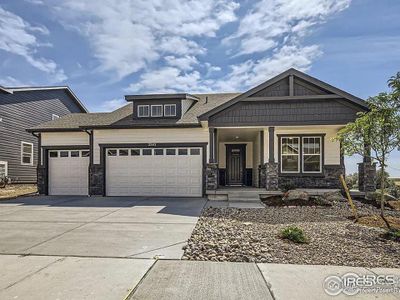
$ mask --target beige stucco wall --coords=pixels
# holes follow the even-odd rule
[[[209,143],[209,132],[207,128],[177,128],[179,129],[171,128],[158,128],[156,129],[130,129],[94,130],[94,164],[100,163],[100,149],[99,144],[110,144],[123,143],[127,144],[132,143],[132,144],[139,143]],[[207,146],[207,154],[209,150]]]
[[[331,165],[335,165],[340,164],[340,143],[337,141],[330,141],[336,134],[340,127],[336,126],[325,126],[319,125],[319,126],[283,127],[275,127],[274,146],[274,152],[275,161],[278,162],[278,149],[279,145],[278,136],[280,134],[325,134],[324,143],[325,159],[324,164]],[[264,147],[268,148],[267,145]],[[268,140],[267,138],[266,144]]]
[[[219,145],[218,152],[218,167],[221,168],[226,168],[226,144],[246,144],[246,168],[253,168],[253,143],[251,142],[221,142],[217,145]]]
[[[63,145],[61,146],[74,145],[89,145],[89,135],[85,132],[44,132],[42,133],[41,134],[41,145],[44,146],[58,146]]]

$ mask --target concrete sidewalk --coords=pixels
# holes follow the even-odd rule
[[[294,299],[298,300],[345,299],[400,299],[400,294],[360,294],[352,296],[347,296],[342,293],[336,296],[329,296],[323,289],[325,278],[332,275],[340,276],[351,272],[359,275],[368,274],[394,274],[400,276],[400,269],[372,269],[348,267],[330,266],[296,265],[243,263],[225,262],[179,261],[157,261],[151,270],[136,288],[129,299],[158,299],[180,300],[185,299],[227,299],[272,299],[279,300]]]
[[[250,299],[282,300],[291,299],[301,300],[342,299],[400,299],[400,294],[361,294],[347,297],[343,294],[332,297],[325,293],[323,286],[325,278],[332,275],[342,275],[347,273],[366,274],[394,274],[400,276],[400,269],[373,269],[331,266],[295,265],[243,263],[165,260],[114,258],[66,257],[58,256],[34,256],[0,255],[0,299],[38,299],[81,300],[97,299],[112,300],[135,299],[167,299],[171,300],[196,299],[212,300],[217,299]]]

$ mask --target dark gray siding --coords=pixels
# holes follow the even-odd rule
[[[249,97],[272,97],[285,96],[289,96],[289,77],[287,77],[270,86],[255,93]],[[294,76],[294,83],[293,87],[294,91],[294,96],[317,95],[333,94],[329,92],[312,84],[298,78]]]
[[[36,182],[37,146],[37,138],[33,136],[25,130],[52,119],[52,113],[61,116],[74,112],[83,112],[65,90],[58,90],[18,91],[11,94],[0,93],[0,117],[2,120],[0,123],[0,161],[8,161],[8,173],[15,182]],[[21,141],[34,143],[34,162],[33,166],[21,165]]]
[[[210,117],[209,122],[209,126],[256,126],[260,125],[267,126],[290,125],[345,124],[355,120],[356,114],[360,109],[344,100],[324,99],[323,100],[269,101],[239,102],[215,115]]]

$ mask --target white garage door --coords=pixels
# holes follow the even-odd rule
[[[202,196],[202,148],[190,147],[192,148],[167,148],[151,149],[147,148],[135,149],[108,149],[106,155],[106,193],[110,196]]]
[[[48,172],[49,180],[49,195],[88,195],[88,179],[89,157],[89,150],[67,150],[53,151],[49,151],[49,174]]]

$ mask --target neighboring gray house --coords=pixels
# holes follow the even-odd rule
[[[86,113],[87,111],[85,107],[68,87],[28,87],[8,88],[0,86],[0,176],[8,175],[13,182],[22,183],[36,183],[37,179],[36,172],[37,164],[38,142],[38,138],[25,130],[44,122],[50,121],[71,113]]]
[[[332,140],[340,129],[348,123],[355,120],[358,112],[367,111],[368,107],[363,100],[294,69],[289,70],[244,93],[125,95],[129,104],[111,113],[73,114],[34,127],[29,130],[40,135],[43,160],[39,164],[38,184],[40,193],[57,195],[62,194],[123,196],[202,196],[226,186],[246,187],[250,186],[274,191],[290,182],[298,187],[315,188],[339,188],[339,174],[344,173],[344,162],[339,141]],[[369,183],[368,174],[372,174],[373,165],[366,158],[360,168],[365,186]]]

